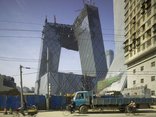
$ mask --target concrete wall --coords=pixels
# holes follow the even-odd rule
[[[134,97],[145,98],[150,98],[151,96],[151,90],[145,86],[141,86],[139,87],[125,88],[122,92],[123,96],[126,97],[131,97],[136,98]]]
[[[141,86],[148,86],[146,87],[152,90],[150,91],[154,91],[156,96],[156,73],[155,75],[156,69],[156,65],[155,66],[151,66],[151,63],[154,62],[155,62],[155,65],[156,63],[156,57],[152,58],[154,57],[150,57],[150,60],[149,58],[147,59],[142,60],[144,61],[139,62],[131,67],[132,68],[128,69],[128,82],[127,80],[128,88],[129,88]],[[141,67],[145,67],[144,68],[141,72]],[[153,81],[152,82],[152,77],[154,77]],[[141,82],[141,79],[143,79],[143,82]]]

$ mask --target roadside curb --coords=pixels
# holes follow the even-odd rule
[[[153,109],[156,109],[156,105],[154,105],[150,107]]]

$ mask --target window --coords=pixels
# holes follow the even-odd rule
[[[155,76],[151,76],[151,81],[155,81]]]
[[[145,48],[145,43],[143,43],[142,46],[142,50],[146,49]]]
[[[136,45],[139,46],[140,44],[140,38],[141,37],[137,38]]]
[[[142,20],[144,23],[145,17],[145,15],[142,16]],[[145,25],[143,25],[143,28],[145,28]]]
[[[142,80],[139,82],[144,83],[144,79],[140,79]]]
[[[144,66],[141,66],[140,71],[143,71],[144,70]]]
[[[137,51],[138,52],[140,52],[140,46],[138,46]]]
[[[156,19],[156,15],[154,15],[154,19]]]
[[[138,29],[137,34],[138,36],[140,33],[140,29]]]
[[[151,95],[155,96],[153,95],[155,95],[155,91],[151,91]]]
[[[135,79],[133,82],[133,85],[137,84],[136,83]]]
[[[148,10],[147,12],[147,16],[148,18],[151,14],[151,10]]]
[[[150,26],[151,25],[151,21],[150,18],[147,22],[147,25]]]
[[[140,4],[137,5],[137,9],[139,12],[140,6]]]
[[[76,99],[84,99],[84,94],[82,93],[78,93],[76,97]]]
[[[151,29],[149,29],[146,33],[148,37],[151,37]]]
[[[138,28],[140,25],[140,19],[137,23]]]
[[[145,34],[142,35],[142,40],[145,40]]]
[[[155,35],[156,31],[156,24],[154,25],[153,26],[153,32]],[[155,14],[155,16],[156,16],[156,15]],[[156,18],[155,19],[156,21]]]
[[[136,69],[134,69],[133,72],[134,75],[136,73]]]
[[[148,48],[151,44],[151,40],[148,40],[147,42],[147,46]]]
[[[133,5],[134,3],[134,7],[136,5],[136,1],[134,1]]]
[[[128,26],[128,24],[125,29],[127,32],[129,27]]]
[[[145,30],[145,24],[140,28],[142,28],[142,32],[146,31]]]
[[[155,61],[153,62],[151,62],[151,67],[155,67]]]

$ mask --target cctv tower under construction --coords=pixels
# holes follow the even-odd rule
[[[95,89],[97,81],[98,81],[105,77],[107,72],[107,66],[105,54],[103,41],[100,21],[98,12],[98,8],[92,5],[85,4],[85,5],[80,14],[76,19],[72,25],[60,24],[55,22],[53,23],[48,22],[46,18],[42,36],[42,46],[40,58],[39,70],[38,79],[37,77],[35,92],[38,94],[42,94],[46,95],[48,93],[51,95],[63,95],[68,93],[72,93],[79,90],[91,90]],[[61,47],[71,50],[79,52],[81,64],[82,71],[82,75],[75,74],[71,73],[64,73],[58,72],[59,61],[60,59]]]

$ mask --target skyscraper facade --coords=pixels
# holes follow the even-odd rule
[[[109,66],[110,67],[112,63],[114,58],[114,54],[113,50],[106,50],[106,55],[107,63],[107,67],[109,70]]]
[[[82,10],[80,14],[76,19],[74,23],[74,29],[75,37],[78,42],[78,45],[80,56],[81,65],[82,69],[82,73],[89,76],[93,76],[96,77],[97,80],[99,80],[105,76],[107,72],[107,67],[105,54],[103,41],[101,27],[98,11],[98,8],[94,6],[90,5],[86,5],[84,9]]]

